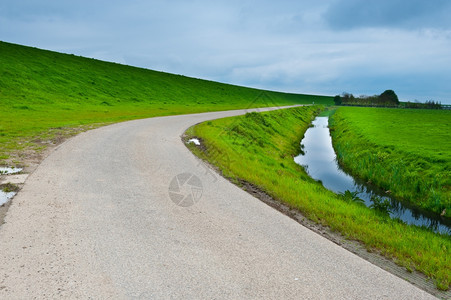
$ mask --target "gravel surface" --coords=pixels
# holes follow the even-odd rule
[[[187,128],[196,123],[211,119],[241,114],[246,111],[230,111],[190,115],[163,117],[119,123],[80,134],[57,147],[28,178],[23,188],[13,200],[0,231],[0,299],[51,299],[55,298],[132,299],[362,299],[426,299],[433,297],[399,278],[375,266],[306,228],[220,177],[191,154],[179,138]]]

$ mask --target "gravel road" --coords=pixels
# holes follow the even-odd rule
[[[55,298],[106,299],[364,299],[427,299],[433,297],[408,283],[375,266],[309,230],[228,182],[199,162],[183,144],[180,137],[189,126],[206,120],[242,114],[245,110],[153,118],[120,123],[83,133],[63,143],[29,176],[23,188],[13,200],[4,223],[0,228],[0,299],[51,299]]]

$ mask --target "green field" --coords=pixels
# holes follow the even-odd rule
[[[80,126],[84,129],[106,124],[126,120],[158,116],[255,107],[286,105],[301,103],[332,103],[332,97],[291,94],[265,91],[192,78],[80,57],[0,42],[0,165],[8,163],[20,164],[20,157],[17,153],[32,149],[39,150],[47,145],[41,141],[54,141],[58,138],[78,132]]]
[[[310,106],[258,114],[252,113],[237,117],[216,120],[203,123],[189,129],[186,133],[189,137],[199,137],[206,149],[202,149],[190,144],[190,149],[199,156],[217,166],[224,175],[238,184],[243,180],[253,184],[274,198],[301,212],[310,219],[340,233],[347,238],[360,241],[371,251],[376,251],[392,259],[409,270],[416,269],[433,279],[438,288],[446,290],[450,286],[451,262],[451,241],[448,236],[433,233],[425,229],[406,225],[361,204],[347,200],[326,189],[319,183],[310,178],[301,167],[294,162],[293,157],[299,153],[299,143],[314,117],[323,108],[316,106]]]
[[[396,198],[435,213],[451,217],[451,111],[443,110],[421,110],[343,107],[337,110],[330,119],[331,133],[338,160],[343,167],[354,175],[366,181],[370,181],[385,190],[390,190],[392,195]]]

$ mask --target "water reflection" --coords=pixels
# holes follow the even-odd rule
[[[328,126],[328,117],[318,117],[313,122],[311,127],[306,131],[304,138],[301,142],[301,148],[304,153],[294,158],[295,162],[304,167],[309,175],[316,180],[320,180],[326,188],[337,193],[343,193],[347,190],[353,192],[357,192],[357,196],[363,200],[366,206],[374,205],[373,197],[379,197],[380,200],[390,202],[389,214],[392,218],[396,218],[408,224],[426,227],[435,232],[451,234],[451,226],[450,221],[406,205],[389,197],[382,191],[365,183],[356,180],[341,169],[337,163]]]
[[[0,175],[5,174],[13,174],[18,173],[22,171],[22,168],[8,167],[0,167]]]
[[[1,206],[7,203],[16,193],[14,192],[5,192],[1,190],[0,191],[0,206]]]

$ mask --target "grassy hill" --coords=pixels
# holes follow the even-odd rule
[[[0,164],[11,163],[11,155],[27,149],[39,150],[46,145],[41,142],[45,140],[52,142],[58,136],[74,132],[74,128],[95,124],[100,125],[126,120],[158,116],[243,108],[310,103],[333,104],[332,97],[294,94],[266,91],[208,81],[107,62],[7,43],[0,41]],[[20,164],[20,159],[15,154],[15,164]]]

